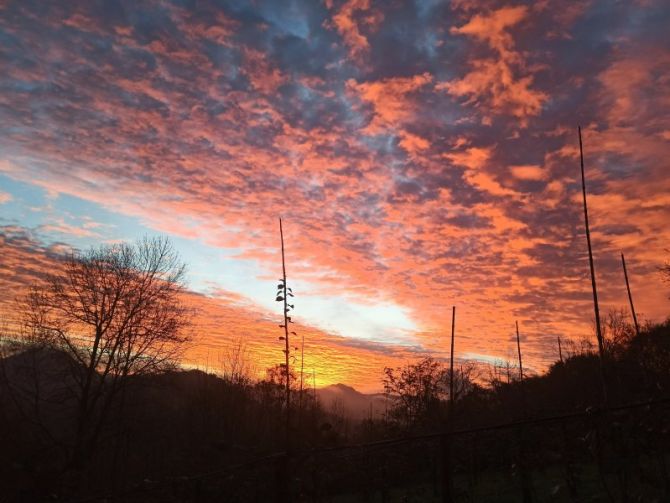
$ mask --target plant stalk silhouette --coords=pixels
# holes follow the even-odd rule
[[[294,296],[291,288],[287,286],[287,281],[284,238],[283,233],[282,219],[279,217],[280,238],[281,242],[282,274],[275,300],[283,303],[283,324],[278,326],[283,329],[284,335],[278,338],[284,341],[284,364],[283,364],[285,375],[285,401],[286,405],[285,426],[285,445],[288,453],[290,445],[290,433],[291,415],[290,411],[291,401],[291,376],[290,372],[291,356],[290,335],[297,335],[295,331],[289,331],[289,324],[293,323],[291,316],[289,316],[290,311],[294,309],[294,305],[288,302],[289,297],[293,298]]]

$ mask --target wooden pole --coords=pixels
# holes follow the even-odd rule
[[[561,363],[564,363],[562,355],[561,342],[560,336],[557,336],[558,345],[559,359]]]
[[[515,321],[516,327],[516,333],[517,347],[518,353],[519,371],[519,375],[521,382],[523,379],[523,374],[522,359],[520,345],[520,341],[519,328],[518,321]]]
[[[604,343],[602,334],[600,314],[598,301],[596,280],[593,257],[590,235],[587,204],[587,196],[585,178],[583,148],[581,132],[581,127],[578,125],[578,131],[580,151],[580,161],[583,201],[583,206],[585,225],[585,229],[589,258],[590,273],[592,286],[596,331],[598,343],[600,366],[600,373],[603,396],[603,402],[607,404],[608,398],[604,367]]]
[[[303,404],[303,397],[304,375],[304,335],[302,335],[301,346],[301,361],[300,380],[299,407],[300,421],[302,420]]]
[[[450,385],[449,406],[450,423],[451,425],[454,406],[454,350],[455,328],[455,314],[456,310],[455,306],[452,306],[452,315],[451,338],[450,365]]]
[[[519,466],[521,478],[522,490],[522,501],[525,503],[531,503],[533,499],[532,496],[532,483],[531,476],[528,469],[527,456],[527,447],[524,434],[520,426],[516,431],[519,444]],[[524,418],[527,416],[527,405],[525,391],[522,386],[524,377],[523,373],[522,356],[520,345],[520,340],[518,320],[515,320],[519,370],[521,401],[521,411]]]
[[[633,301],[628,277],[626,264],[624,255],[625,254],[621,253],[622,264],[626,285],[631,311],[632,316],[634,323],[636,334],[639,338],[640,333],[639,326]]]
[[[442,469],[443,473],[442,492],[442,499],[443,503],[450,503],[454,501],[453,497],[451,457],[451,444],[453,440],[452,432],[453,428],[454,398],[454,350],[455,328],[455,314],[456,308],[452,305],[451,343],[450,359],[449,384],[449,395],[447,425],[447,431],[440,437],[442,456]]]
[[[585,225],[585,229],[589,258],[590,273],[592,286],[597,338],[598,340],[599,354],[602,361],[604,354],[604,347],[602,333],[596,281],[590,233],[588,214],[584,164],[583,149],[581,131],[580,125],[578,129],[580,152],[580,159],[581,175],[583,199],[583,208]]]

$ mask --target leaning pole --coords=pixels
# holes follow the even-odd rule
[[[590,233],[588,214],[587,199],[582,138],[580,125],[578,130],[580,153],[580,159],[581,175],[585,229],[588,251],[594,310],[600,362],[600,372],[602,384],[603,402],[607,403],[607,389],[604,371],[604,343],[602,333],[595,272]]]

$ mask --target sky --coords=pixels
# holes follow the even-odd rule
[[[662,321],[669,313],[668,289],[657,270],[670,256],[670,7],[661,0],[512,2],[480,0],[106,1],[0,0],[0,299],[5,318],[13,315],[12,300],[69,250],[167,234],[188,266],[189,301],[199,308],[186,364],[215,370],[238,343],[245,345],[258,373],[281,360],[281,306],[273,299],[281,269],[278,218],[283,218],[289,284],[296,294],[294,318],[299,339],[305,338],[305,371],[320,385],[344,382],[366,391],[380,389],[383,370],[425,356],[448,358],[452,306],[456,306],[456,358],[484,361],[514,358],[514,320],[519,320],[524,360],[531,371],[541,372],[557,358],[556,338],[594,340],[592,298],[581,202],[577,124],[582,126],[595,266],[603,312],[628,307],[619,254],[625,253],[636,309],[645,320]]]

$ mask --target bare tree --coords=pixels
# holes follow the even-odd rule
[[[669,284],[670,284],[670,260],[669,260],[665,262],[663,266],[659,267],[659,270],[662,276],[663,281]],[[670,252],[670,250],[666,250],[666,252]]]
[[[190,337],[185,331],[190,322],[191,312],[183,302],[185,266],[166,238],[145,238],[134,245],[125,244],[105,245],[81,253],[73,251],[65,260],[61,271],[47,275],[43,283],[35,286],[21,302],[27,336],[33,342],[67,354],[73,363],[70,367],[75,389],[76,425],[72,464],[79,467],[92,454],[113,402],[126,383],[128,377],[159,372],[175,365]]]
[[[429,357],[415,363],[394,369],[387,366],[384,370],[385,376],[383,380],[384,390],[395,401],[391,413],[392,417],[404,427],[410,427],[415,424],[427,420],[429,416],[436,414],[440,401],[448,398],[449,380],[448,371],[437,361]]]
[[[474,390],[476,386],[476,382],[483,378],[481,369],[475,362],[469,361],[464,361],[454,373],[453,399],[456,403]]]
[[[600,322],[603,329],[603,336],[605,348],[610,356],[619,357],[623,355],[636,334],[636,327],[628,321],[628,315],[622,307],[621,309],[610,309],[605,318]]]
[[[500,359],[494,360],[489,367],[488,377],[484,381],[492,388],[497,388],[504,384],[510,384],[518,379],[518,372],[514,370],[516,366],[511,361],[511,356],[504,360]]]
[[[251,384],[254,371],[251,352],[245,343],[242,339],[239,339],[226,349],[224,355],[221,355],[219,359],[221,374],[223,379],[233,384],[246,386]]]

